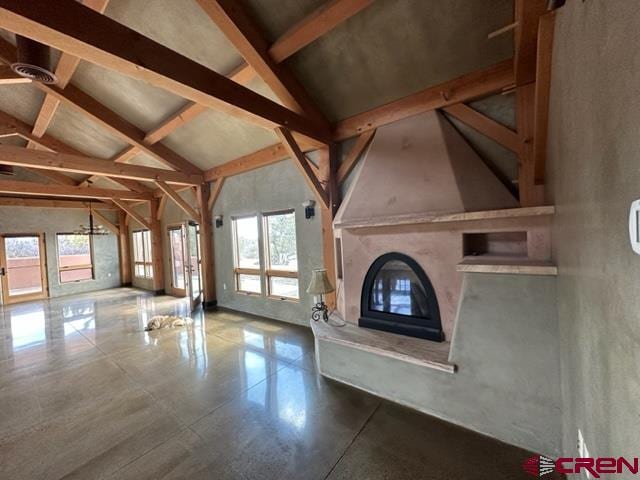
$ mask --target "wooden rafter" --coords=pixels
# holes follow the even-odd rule
[[[78,209],[87,209],[89,206],[89,202],[74,200],[43,199],[39,199],[12,197],[0,197],[0,206],[28,207],[37,208],[55,208]],[[92,207],[94,211],[98,209],[103,210],[115,210],[118,208],[114,205],[99,203],[93,203]]]
[[[275,163],[287,159],[289,154],[281,142],[273,145],[256,151],[207,170],[204,174],[205,180],[211,182],[223,177],[229,177]]]
[[[413,115],[486,96],[512,86],[514,82],[512,60],[507,60],[486,69],[476,71],[441,84],[426,89],[417,93],[338,122],[334,129],[334,141],[342,140]]]
[[[344,21],[372,4],[374,0],[331,0],[321,6],[289,29],[269,49],[269,53],[274,62],[281,62],[331,30]]]
[[[0,193],[19,195],[32,195],[58,197],[70,197],[91,198],[106,199],[121,198],[133,200],[149,200],[154,197],[151,194],[121,190],[94,188],[89,188],[76,186],[56,185],[47,185],[38,183],[8,180],[0,180]]]
[[[182,210],[193,220],[198,220],[200,216],[197,211],[190,206],[181,196],[168,185],[164,182],[160,181],[156,181],[155,183],[162,192],[167,196]]]
[[[110,161],[81,156],[37,150],[31,150],[9,145],[0,145],[0,162],[9,165],[64,172],[69,172],[89,174],[96,174],[113,178],[121,178],[139,180],[158,180],[171,183],[194,185],[201,184],[204,178],[200,175],[190,175],[179,172],[143,166],[123,164],[118,164]]]
[[[202,113],[207,110],[207,108],[198,104],[189,103],[152,130],[145,134],[144,141],[149,144],[154,144],[166,137],[170,133]]]
[[[271,58],[268,51],[269,47],[262,33],[248,15],[243,11],[241,3],[235,0],[196,0],[203,10],[220,29],[248,63],[272,90],[285,106],[299,113],[304,113],[324,129],[329,129],[327,121],[313,103],[301,86],[285,66],[280,65]]]
[[[42,137],[51,122],[60,102],[56,97],[46,94],[34,124],[32,132],[36,137]],[[58,81],[57,86],[62,89],[66,87],[78,66],[80,59],[63,52],[59,59],[55,72]],[[110,0],[82,0],[84,5],[103,14]],[[35,143],[30,141],[28,147],[35,147]]]
[[[283,125],[298,133],[320,142],[329,142],[329,132],[314,122],[236,83],[198,63],[163,46],[125,26],[82,5],[73,0],[60,0],[53,2],[46,0],[0,0],[0,27],[52,46],[88,61],[163,89],[195,102],[270,129]]]
[[[515,0],[515,21],[516,25],[514,37],[514,78],[516,86],[521,86],[535,81],[537,40],[539,18],[547,12],[548,0]]]
[[[555,18],[555,10],[540,17],[538,39],[534,110],[534,148],[535,180],[537,184],[544,183],[548,132],[549,101],[551,78],[551,67]]]
[[[370,130],[360,135],[346,157],[339,166],[337,173],[337,178],[336,180],[338,184],[342,183],[347,176],[348,176],[355,166],[362,153],[370,142],[375,134],[375,130]]]
[[[462,103],[445,107],[443,110],[464,123],[508,149],[516,153],[520,153],[522,146],[521,140],[516,132]]]
[[[126,142],[138,148],[145,153],[166,165],[186,173],[201,173],[201,170],[164,145],[160,144],[150,146],[143,142],[145,133],[90,96],[71,84],[63,90],[35,81],[34,86],[44,92],[58,99],[68,107],[90,118]],[[0,59],[5,63],[12,63],[16,61],[16,48],[4,39],[0,39]],[[101,15],[94,12],[97,16]]]
[[[115,198],[111,201],[116,205],[125,212],[132,218],[147,229],[151,229],[151,224],[145,218],[124,202],[121,199]]]
[[[289,156],[301,173],[305,181],[319,201],[326,209],[329,205],[329,196],[318,179],[307,161],[306,157],[297,144],[290,131],[285,128],[278,128],[274,131],[278,136]]]

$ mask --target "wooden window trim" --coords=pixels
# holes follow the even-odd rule
[[[134,278],[152,280],[155,273],[153,270],[152,251],[146,252],[144,237],[146,231],[150,237],[151,234],[149,229],[141,229],[132,231],[132,241],[133,249],[132,247],[133,266],[134,264],[133,272]],[[142,234],[142,255],[143,261],[136,261],[136,247],[135,236],[136,232]],[[138,275],[136,266],[142,266],[143,275]],[[146,275],[149,271],[153,273],[150,275]]]
[[[272,216],[293,214],[295,224],[295,208],[289,208],[275,211],[265,212],[262,213],[263,219],[263,240],[265,256],[265,272],[266,282],[267,298],[278,300],[284,300],[294,302],[300,302],[299,281],[298,284],[298,297],[292,297],[281,295],[276,295],[271,292],[271,278],[292,278],[299,279],[299,274],[298,265],[296,261],[296,270],[285,270],[273,269],[270,264],[271,258],[269,240],[270,234],[268,224],[268,217]],[[297,246],[297,231],[296,233],[296,248]]]
[[[75,283],[91,281],[95,281],[95,269],[94,250],[93,239],[91,235],[65,232],[58,232],[56,235],[56,256],[58,272],[58,280],[60,284]],[[60,256],[58,239],[60,235],[72,236],[70,235],[79,236],[87,236],[89,241],[89,248],[91,263],[87,264],[66,266],[60,266]],[[62,272],[81,270],[85,270],[87,269],[91,269],[91,278],[82,280],[78,280],[62,281]]]

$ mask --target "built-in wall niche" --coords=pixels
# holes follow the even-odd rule
[[[463,233],[463,257],[474,257],[485,256],[515,258],[528,258],[527,243],[527,231],[516,231],[514,232],[499,232]]]

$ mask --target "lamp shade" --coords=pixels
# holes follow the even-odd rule
[[[328,277],[326,269],[316,269],[312,271],[312,276],[311,281],[307,290],[307,293],[317,295],[330,293],[335,290],[331,284]]]

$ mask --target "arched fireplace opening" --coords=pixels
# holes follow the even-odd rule
[[[360,326],[439,342],[444,341],[437,298],[432,285],[423,269],[409,256],[396,252],[383,255],[374,261],[366,275],[362,292]]]

